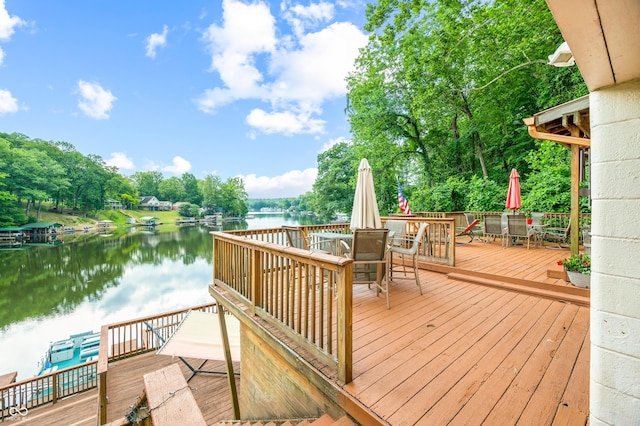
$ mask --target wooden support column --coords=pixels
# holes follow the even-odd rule
[[[580,205],[579,201],[580,171],[580,146],[573,144],[570,146],[571,152],[571,175],[570,222],[571,226],[570,231],[571,254],[576,256],[579,252],[580,222]],[[569,125],[572,137],[580,137],[580,129],[574,125]]]

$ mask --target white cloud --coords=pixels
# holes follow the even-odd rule
[[[105,119],[109,118],[109,113],[114,103],[118,99],[110,93],[110,91],[103,89],[98,83],[90,83],[80,80],[78,80],[78,86],[81,98],[78,102],[79,108],[89,117],[97,119]]]
[[[273,97],[278,100],[293,101],[302,104],[309,104],[318,105],[329,99],[345,95],[347,91],[346,82],[347,75],[353,68],[354,61],[358,54],[358,49],[366,44],[367,38],[357,27],[350,23],[335,23],[318,32],[308,34],[300,39],[300,49],[291,51],[279,51],[272,59],[270,71],[278,77],[272,85]]]
[[[5,0],[0,0],[0,41],[2,42],[9,41],[11,37],[15,31],[14,28],[26,24],[22,19],[16,16],[10,16],[5,6]],[[2,65],[5,55],[3,49],[0,48],[0,65]]]
[[[190,162],[179,156],[173,158],[173,165],[163,167],[161,170],[167,172],[172,173],[176,175],[180,175],[187,172],[191,170],[192,167]]]
[[[116,167],[120,170],[131,170],[135,168],[133,161],[128,157],[127,157],[125,153],[119,152],[111,153],[111,158],[105,161],[106,166]]]
[[[303,33],[309,28],[327,24],[335,16],[332,4],[322,2],[306,6],[281,4],[285,18],[292,27],[293,35],[275,31],[275,20],[266,4],[259,0],[247,5],[234,0],[223,0],[223,22],[221,26],[213,24],[204,32],[203,37],[212,59],[211,70],[218,73],[222,82],[220,86],[204,90],[196,102],[202,112],[213,113],[221,106],[238,100],[251,99],[267,102],[271,105],[271,112],[264,108],[253,109],[248,115],[246,120],[249,125],[265,133],[281,133],[289,135],[300,133],[323,133],[325,122],[319,118],[325,101],[344,95],[346,91],[346,76],[351,71],[359,49],[367,43],[367,36],[354,25],[346,22],[333,23],[315,32]],[[265,73],[261,72],[257,64],[268,64]]]
[[[259,2],[248,4],[233,0],[223,0],[223,26],[211,25],[203,32],[203,39],[207,44],[207,48],[211,56],[211,70],[218,72],[226,87],[221,88],[207,89],[197,102],[199,109],[205,112],[214,112],[216,108],[239,99],[256,97],[261,98],[263,91],[259,84],[263,77],[261,73],[255,65],[255,55],[274,51],[276,43],[275,29],[275,20],[271,14],[268,7],[265,3]]]
[[[335,145],[339,143],[344,142],[350,143],[350,140],[347,139],[343,137],[337,137],[339,138],[331,139],[324,144],[319,151],[319,153],[325,152],[326,151],[330,149]]]
[[[5,0],[0,0],[0,41],[8,41],[15,31],[14,28],[26,24],[22,19],[16,16],[10,16],[5,6]]]
[[[292,111],[278,112],[266,112],[260,109],[253,109],[247,117],[246,120],[249,125],[267,134],[280,133],[287,135],[306,133],[315,133],[322,132],[325,122],[324,120],[316,119],[312,119],[308,113],[296,113]]]
[[[317,168],[309,168],[302,171],[296,170],[289,171],[282,175],[274,177],[258,176],[252,174],[245,176],[241,175],[237,176],[243,179],[245,188],[249,198],[272,198],[295,197],[299,196],[311,190],[317,176]]]
[[[156,54],[156,50],[158,47],[162,47],[166,46],[166,38],[168,33],[168,29],[167,25],[163,25],[163,31],[161,34],[155,33],[151,34],[146,40],[147,41],[146,50],[146,56],[155,59]]]
[[[13,97],[10,91],[0,89],[0,116],[5,114],[18,112],[18,108],[17,99]]]
[[[293,29],[294,34],[299,37],[303,34],[306,29],[310,27],[313,28],[320,24],[331,20],[335,13],[333,4],[325,2],[312,3],[308,6],[297,4],[289,7],[288,2],[283,2],[280,9],[284,9],[284,16],[288,23],[289,22]]]

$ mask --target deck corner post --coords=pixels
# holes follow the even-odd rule
[[[338,378],[344,383],[348,383],[352,381],[353,335],[352,330],[353,312],[352,308],[353,292],[353,265],[350,261],[343,266],[339,266],[337,274],[338,297],[337,308],[337,330],[338,334],[337,345],[338,371]]]

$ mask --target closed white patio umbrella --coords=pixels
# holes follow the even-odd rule
[[[371,167],[366,159],[362,159],[359,166],[357,183],[355,191],[350,227],[352,230],[364,228],[381,228],[382,225],[378,208],[375,191]]]

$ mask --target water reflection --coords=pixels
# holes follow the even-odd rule
[[[18,370],[18,381],[37,374],[39,360],[50,342],[65,338],[71,334],[89,330],[98,331],[102,325],[141,317],[214,301],[208,293],[208,285],[211,281],[212,241],[209,232],[216,229],[197,226],[181,228],[165,233],[162,228],[151,230],[134,230],[118,229],[110,231],[111,235],[81,234],[62,236],[64,243],[56,246],[32,247],[21,250],[0,250],[0,370],[0,375]],[[297,225],[299,219],[264,215],[241,223],[225,224],[229,229],[249,229],[278,227],[284,224]]]

